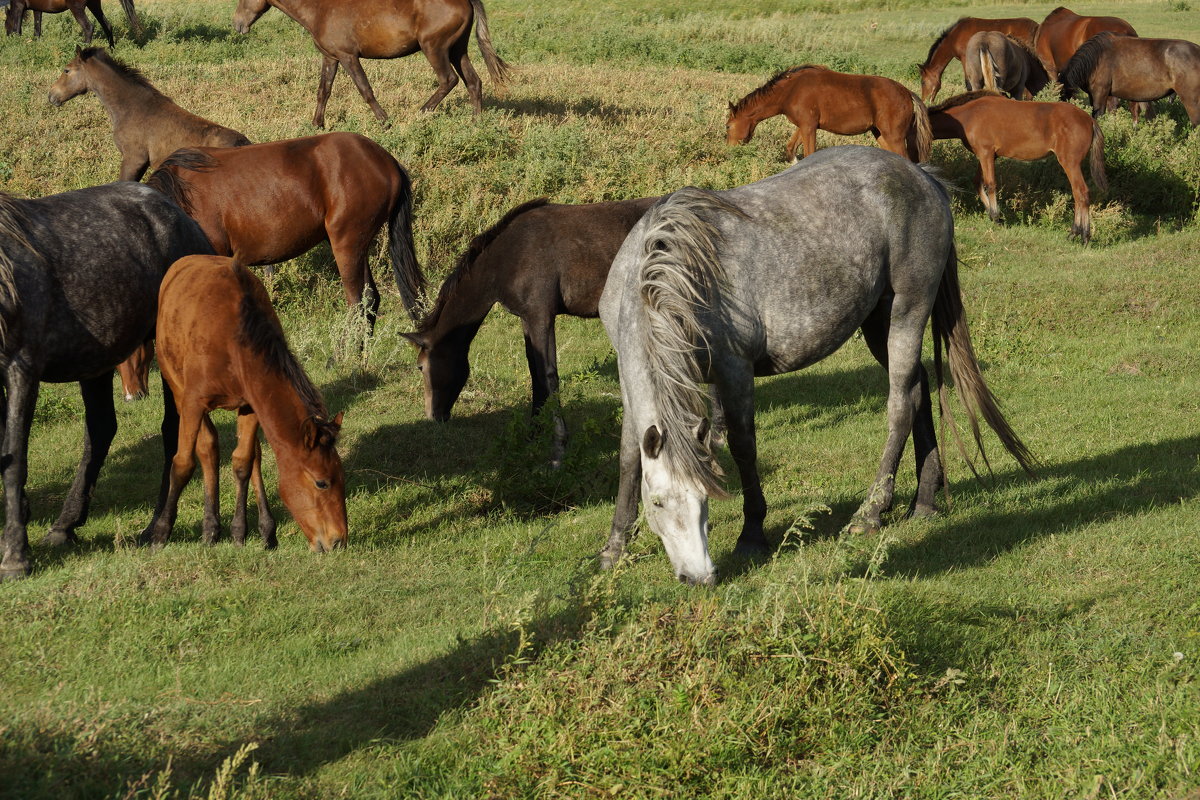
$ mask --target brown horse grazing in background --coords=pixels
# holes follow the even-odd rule
[[[343,66],[379,121],[386,122],[388,116],[376,100],[359,58],[391,59],[423,51],[438,78],[438,88],[420,110],[433,111],[462,77],[469,93],[475,115],[482,111],[482,86],[467,54],[472,23],[476,22],[476,38],[494,84],[505,84],[509,67],[494,51],[482,0],[239,0],[232,24],[237,33],[247,33],[255,21],[273,5],[302,25],[310,34],[324,58],[313,121],[314,127],[323,128],[325,107],[339,65]]]
[[[1123,36],[1137,37],[1137,33],[1131,24],[1121,18],[1106,16],[1081,16],[1063,7],[1058,7],[1049,13],[1038,27],[1033,43],[1035,52],[1044,64],[1053,71],[1053,78],[1059,79],[1064,67],[1081,45],[1099,33],[1108,32]]]
[[[143,544],[165,545],[175,521],[180,492],[191,478],[199,455],[205,482],[204,542],[213,543],[219,538],[218,449],[216,430],[207,413],[218,408],[238,410],[238,444],[232,458],[238,488],[231,534],[236,545],[245,543],[247,485],[252,479],[258,500],[260,532],[267,548],[276,546],[275,529],[262,480],[257,429],[261,425],[278,464],[280,495],[316,553],[345,546],[347,539],[344,470],[335,446],[343,414],[331,418],[320,395],[290,351],[280,323],[261,282],[236,260],[214,256],[183,258],[172,266],[162,283],[158,299],[157,342],[165,390],[172,395],[179,414],[177,449],[169,458],[169,491],[140,539]]]
[[[786,147],[787,158],[795,161],[797,144],[802,144],[805,157],[816,151],[816,130],[820,129],[844,136],[872,132],[882,148],[920,162],[928,160],[931,144],[928,114],[920,98],[899,83],[885,77],[839,73],[818,65],[802,65],[781,72],[736,103],[730,103],[727,121],[727,143],[731,145],[750,142],[759,121],[783,113],[797,128]]]
[[[1090,212],[1088,187],[1079,165],[1090,151],[1090,171],[1098,192],[1108,191],[1103,152],[1104,140],[1099,127],[1083,110],[1069,103],[1023,102],[1009,99],[993,92],[977,91],[955,97],[929,109],[934,139],[959,139],[979,160],[976,187],[991,219],[999,221],[999,208],[996,200],[995,161],[997,156],[1029,161],[1054,153],[1069,181],[1074,201],[1074,218],[1069,235],[1080,237],[1084,245],[1090,241]]]
[[[949,63],[956,58],[966,66],[965,52],[967,44],[972,36],[981,31],[993,31],[1010,35],[1019,40],[1032,44],[1038,23],[1031,18],[1012,18],[992,19],[963,17],[943,31],[931,45],[925,63],[918,65],[921,79],[921,97],[924,102],[931,103],[940,90],[942,74]]]
[[[1102,32],[1082,45],[1063,70],[1064,100],[1080,88],[1088,93],[1093,109],[1093,116],[1098,116],[1106,110],[1110,97],[1140,102],[1153,101],[1174,93],[1182,103],[1193,126],[1200,125],[1200,45],[1184,40],[1122,37]]]
[[[93,38],[94,28],[85,13],[85,9],[90,10],[102,29],[111,47],[116,47],[111,26],[103,12],[100,0],[11,0],[6,13],[6,31],[9,35],[20,34],[23,28],[23,18],[26,10],[32,10],[34,14],[36,36],[41,36],[41,14],[46,13],[59,13],[70,10],[82,30],[85,43],[90,44]],[[129,23],[131,31],[136,38],[141,35],[142,29],[132,0],[120,0]]]
[[[469,376],[469,348],[484,319],[497,302],[521,319],[532,386],[532,407],[534,416],[559,389],[554,319],[560,314],[590,318],[598,316],[598,304],[612,260],[633,226],[659,197],[582,205],[549,204],[543,197],[515,207],[496,224],[473,239],[438,293],[436,304],[409,338],[418,348],[417,362],[423,376],[426,416],[445,422]],[[567,437],[565,423],[555,408],[552,466],[561,464]]]
[[[1050,76],[1033,51],[1031,46],[1011,36],[993,31],[982,31],[973,35],[968,42],[964,63],[964,69],[967,91],[974,91],[982,89],[1005,92],[1015,99],[1030,100],[1050,82]]]
[[[139,71],[113,58],[102,48],[77,49],[75,55],[49,90],[49,102],[56,107],[79,95],[90,91],[95,94],[110,117],[115,141],[122,158],[119,180],[139,181],[148,168],[157,168],[167,157],[180,148],[197,146],[230,147],[250,144],[250,140],[239,132],[202,118],[180,107],[154,87]]]

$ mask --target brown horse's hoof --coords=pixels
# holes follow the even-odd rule
[[[918,504],[913,506],[910,510],[908,516],[912,518],[926,519],[935,517],[939,515],[939,511],[935,506],[929,505],[922,505]]]
[[[72,531],[65,529],[55,528],[51,528],[49,532],[43,537],[40,543],[45,546],[52,546],[57,547],[78,544],[78,539]]]

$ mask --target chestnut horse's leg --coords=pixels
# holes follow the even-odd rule
[[[457,73],[463,80],[470,96],[474,115],[479,115],[482,110],[482,84],[469,59],[467,46],[469,35],[469,29],[458,42],[456,42],[450,53],[451,63]]]
[[[351,54],[339,61],[349,75],[362,96],[381,123],[386,123],[388,118],[386,113],[379,104],[376,99],[357,55]]]
[[[95,17],[106,37],[109,43],[110,48],[115,48],[115,42],[112,29],[102,10],[101,0],[88,0],[86,6],[92,13]]]
[[[196,445],[205,412],[204,408],[193,402],[179,412],[177,446],[169,467],[167,491],[154,518],[138,539],[141,544],[149,544],[157,548],[164,545],[169,537],[176,519],[179,496],[194,472],[196,461]],[[167,429],[167,423],[164,419],[164,435]]]
[[[197,439],[196,452],[202,471],[205,498],[202,537],[204,543],[210,545],[215,544],[220,538],[219,497],[219,442],[217,432],[209,414],[204,414]]]
[[[319,82],[316,108],[313,119],[313,126],[321,130],[325,127],[324,120],[325,109],[339,64],[338,59],[325,53]]]
[[[265,547],[269,549],[276,547],[275,522],[270,511],[261,475],[261,447],[257,438],[258,423],[255,414],[244,407],[238,411],[237,430],[237,445],[232,459],[237,488],[237,498],[231,530],[234,543],[240,546],[244,544],[247,530],[246,509],[249,483],[253,481],[257,500],[259,516],[259,528]]]
[[[522,318],[526,356],[531,378],[532,392],[532,413],[535,418],[547,402],[553,399],[553,436],[550,466],[556,469],[562,466],[568,434],[557,397],[560,384],[558,372],[554,315],[547,319],[541,316]]]
[[[448,47],[439,43],[422,43],[422,49],[428,60],[438,80],[438,88],[420,109],[424,112],[431,112],[436,109],[443,99],[458,83],[458,77],[452,67]]]
[[[1000,219],[1000,213],[996,197],[995,168],[995,154],[991,152],[975,153],[979,163],[979,169],[975,181],[977,190],[991,220],[997,223]]]
[[[1078,236],[1083,244],[1088,244],[1090,240],[1090,197],[1088,187],[1080,166],[1084,153],[1077,159],[1065,158],[1056,151],[1055,156],[1067,177],[1072,191],[1074,207],[1074,217],[1069,237],[1074,238]]]
[[[70,9],[72,13],[82,30],[85,45],[92,43],[94,29],[92,23],[87,17],[85,11],[85,7],[81,4],[77,5],[73,5]]]
[[[113,398],[112,373],[111,369],[108,373],[79,382],[85,409],[85,435],[83,455],[73,483],[68,493],[60,515],[43,540],[44,544],[59,545],[74,542],[76,538],[74,531],[87,520],[91,496],[101,467],[117,430],[117,423]]]

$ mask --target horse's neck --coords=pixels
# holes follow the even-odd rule
[[[244,364],[243,395],[257,417],[273,450],[278,448],[277,442],[294,437],[302,422],[311,415],[295,388],[277,370],[262,363],[260,359],[248,358]]]
[[[463,329],[469,330],[465,345],[469,344],[479,326],[500,297],[497,265],[500,261],[492,260],[486,248],[461,275],[451,295],[440,311],[435,325],[429,333],[432,341],[440,341]]]
[[[955,56],[954,50],[952,44],[952,35],[947,35],[938,45],[923,66],[926,70],[932,70],[939,74],[944,71],[946,67]]]
[[[751,122],[756,123],[781,113],[786,98],[791,92],[791,82],[784,82],[777,85],[763,95],[751,101],[742,109],[741,114],[747,117]]]
[[[118,128],[161,95],[157,91],[137,83],[123,79],[111,70],[106,68],[93,70],[88,89],[95,94],[110,117],[114,128]]]
[[[311,32],[314,24],[321,11],[321,0],[267,0],[275,7]]]

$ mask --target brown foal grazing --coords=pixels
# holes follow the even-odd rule
[[[76,54],[49,90],[49,102],[56,107],[75,97],[90,91],[95,94],[110,117],[115,141],[122,158],[119,179],[138,181],[149,168],[157,168],[167,157],[180,148],[197,146],[232,147],[250,144],[250,140],[241,133],[198,116],[180,107],[154,87],[146,77],[136,69],[114,58],[102,48],[76,48]]]
[[[218,449],[216,430],[207,413],[217,408],[238,410],[238,443],[232,457],[238,496],[230,533],[235,545],[245,543],[247,486],[253,480],[258,502],[260,533],[268,549],[276,545],[275,529],[262,480],[257,430],[260,425],[277,458],[280,495],[316,553],[343,547],[347,540],[344,471],[335,445],[343,414],[330,418],[322,398],[288,348],[282,328],[261,282],[238,261],[216,256],[183,257],[170,268],[159,290],[157,335],[160,369],[179,414],[176,451],[169,458],[169,484],[166,499],[142,535],[142,544],[164,545],[175,521],[180,493],[192,476],[198,455],[205,480],[204,542],[213,543],[219,538]]]
[[[1090,171],[1097,190],[1103,192],[1108,189],[1103,154],[1104,139],[1099,127],[1083,110],[1069,103],[1015,101],[988,91],[976,91],[955,97],[929,109],[934,139],[959,139],[980,161],[975,186],[992,220],[999,221],[999,210],[996,198],[995,161],[997,156],[1027,161],[1037,160],[1053,152],[1067,176],[1074,199],[1074,216],[1070,236],[1079,237],[1084,245],[1090,241],[1090,212],[1088,187],[1079,165],[1090,151]]]
[[[1103,32],[1084,43],[1063,69],[1064,99],[1079,89],[1086,90],[1092,104],[1094,117],[1106,111],[1110,97],[1137,102],[1149,102],[1175,93],[1183,105],[1193,126],[1200,125],[1200,45],[1184,40],[1124,37]]]
[[[928,161],[931,140],[927,110],[919,97],[899,83],[885,77],[840,73],[818,65],[802,65],[779,73],[736,103],[730,103],[727,121],[727,143],[731,145],[750,142],[758,122],[782,113],[797,127],[786,147],[786,157],[795,161],[797,145],[802,144],[805,157],[816,151],[816,132],[819,128],[842,136],[872,132],[882,148],[907,157],[914,162]]]
[[[1004,92],[1016,99],[1030,100],[1050,82],[1050,75],[1029,45],[1009,35],[993,31],[982,31],[973,35],[968,42],[964,63],[964,69],[967,91],[974,91],[982,89]]]
[[[109,47],[115,47],[112,29],[102,9],[101,0],[11,0],[6,13],[6,30],[9,35],[20,34],[23,28],[23,18],[26,11],[31,9],[34,13],[35,27],[35,36],[41,36],[42,13],[58,13],[70,11],[80,26],[86,44],[90,44],[93,38],[94,28],[86,16],[85,9],[92,12],[109,42]],[[130,26],[130,30],[136,38],[141,35],[142,29],[132,0],[120,0]]]
[[[1031,18],[1008,18],[994,19],[963,17],[943,31],[931,45],[925,63],[918,65],[921,79],[921,97],[924,102],[931,103],[940,90],[942,74],[949,63],[956,58],[966,67],[965,53],[968,41],[975,34],[981,31],[993,31],[1010,35],[1019,40],[1032,44],[1038,23]]]
[[[462,77],[469,93],[474,115],[482,111],[482,86],[467,53],[472,24],[476,23],[476,38],[492,79],[498,86],[505,83],[509,67],[493,49],[482,0],[239,0],[232,24],[237,33],[247,33],[255,21],[273,5],[308,30],[323,60],[313,125],[323,129],[325,107],[339,65],[345,69],[379,121],[386,122],[387,116],[375,97],[359,59],[392,59],[423,52],[438,78],[438,88],[420,110],[433,111]]]

